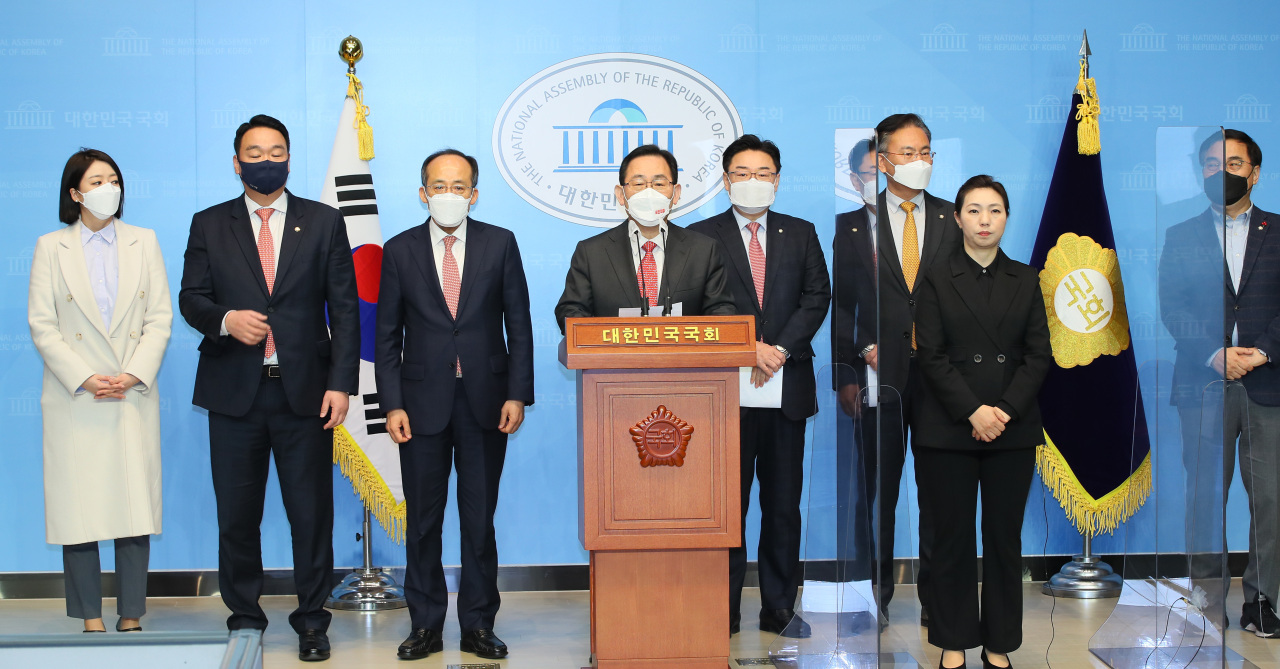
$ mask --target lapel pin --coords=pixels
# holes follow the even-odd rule
[[[782,233],[783,231],[784,230],[780,228],[779,230],[778,228],[778,233]]]
[[[852,232],[856,233],[857,231],[858,233],[858,228],[854,227],[856,228],[852,228]]]
[[[300,232],[301,228],[299,227],[295,227],[294,230],[296,232]]]

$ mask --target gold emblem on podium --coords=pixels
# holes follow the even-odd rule
[[[695,428],[676,416],[663,405],[659,405],[652,413],[629,430],[637,449],[642,467],[665,466],[679,467],[683,465],[687,447]]]

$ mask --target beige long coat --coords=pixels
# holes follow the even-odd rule
[[[160,533],[162,515],[159,404],[156,379],[171,331],[172,309],[166,272],[155,232],[116,221],[119,276],[111,327],[104,327],[92,291],[82,245],[80,222],[40,237],[35,248],[29,287],[29,322],[33,343],[45,362],[42,396],[45,511],[47,543],[64,545]],[[124,400],[95,400],[91,393],[75,391],[93,374],[116,375],[123,371],[136,376],[141,382],[126,392]]]

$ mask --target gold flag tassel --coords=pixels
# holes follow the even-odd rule
[[[374,151],[372,130],[366,119],[371,112],[363,102],[363,89],[360,79],[352,72],[348,72],[349,82],[347,97],[353,98],[355,102],[355,127],[358,137],[358,156],[360,160],[368,161],[375,157]]]
[[[334,430],[333,462],[340,466],[341,473],[351,481],[353,490],[387,533],[397,544],[404,543],[408,503],[397,504],[390,489],[347,430],[341,425]]]
[[[1100,107],[1097,96],[1095,79],[1087,76],[1088,67],[1087,58],[1082,58],[1080,62],[1080,71],[1076,91],[1082,96],[1082,103],[1078,105],[1075,117],[1079,122],[1077,129],[1078,153],[1082,155],[1096,155],[1100,153],[1100,134],[1098,120],[1100,112]]]
[[[1113,534],[1120,524],[1126,521],[1144,504],[1152,488],[1150,453],[1145,456],[1140,466],[1120,485],[1099,499],[1095,499],[1084,489],[1068,464],[1046,433],[1046,443],[1037,447],[1037,470],[1042,480],[1053,492],[1068,520],[1072,522],[1081,533],[1096,537],[1103,532]]]

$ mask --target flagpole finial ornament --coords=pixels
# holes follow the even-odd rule
[[[1082,103],[1077,105],[1077,112],[1075,117],[1079,122],[1077,130],[1078,153],[1082,155],[1097,155],[1100,151],[1100,135],[1098,123],[1100,112],[1095,80],[1089,76],[1089,59],[1091,52],[1085,29],[1082,36],[1082,42],[1079,53],[1080,59],[1079,75],[1076,91],[1082,98]]]
[[[339,52],[340,57],[348,64],[348,74],[355,74],[355,63],[363,57],[363,47],[361,41],[353,36],[350,35],[343,39],[340,45]]]

